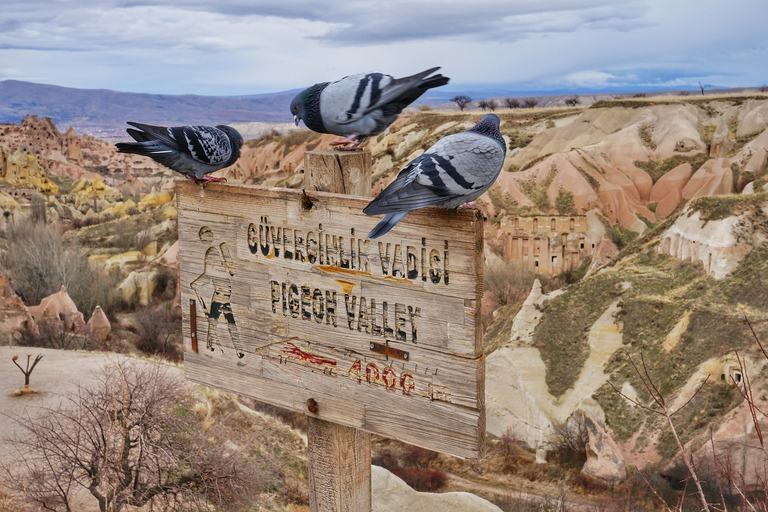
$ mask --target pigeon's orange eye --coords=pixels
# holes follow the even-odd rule
[[[297,111],[298,110],[298,106],[296,105],[294,105],[293,108],[294,111]]]

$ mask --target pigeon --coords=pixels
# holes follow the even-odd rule
[[[429,76],[441,67],[435,67],[411,76],[398,79],[381,73],[356,74],[345,77],[337,81],[318,83],[297,94],[291,103],[290,109],[297,127],[300,120],[304,120],[305,126],[316,132],[333,134],[347,138],[330,144],[333,146],[341,146],[347,149],[357,149],[368,137],[382,133],[394,122],[401,111],[429,89],[447,84],[450,79],[440,74]]]
[[[436,206],[444,208],[457,208],[476,199],[491,187],[501,171],[506,153],[506,144],[499,130],[500,118],[494,114],[487,114],[470,130],[441,138],[424,153],[410,162],[398,175],[363,211],[367,215],[387,214],[367,236],[372,239],[382,236],[395,226],[410,211],[429,206]]]
[[[148,157],[198,183],[205,184],[216,181],[226,181],[226,178],[215,178],[207,175],[234,164],[240,156],[240,149],[243,143],[243,137],[234,129],[225,125],[219,125],[215,127],[198,125],[193,126],[165,127],[155,126],[132,122],[127,123],[135,128],[128,128],[127,131],[136,142],[116,144],[118,152],[136,154]]]

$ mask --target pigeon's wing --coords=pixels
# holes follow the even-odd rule
[[[169,129],[174,138],[183,144],[182,150],[190,155],[194,159],[202,163],[210,165],[217,165],[222,164],[228,161],[232,155],[232,144],[230,138],[221,130],[217,128],[209,126],[185,126]]]
[[[493,183],[503,164],[504,153],[497,142],[485,136],[467,132],[444,137],[422,155],[410,163],[387,188],[364,209],[365,213],[371,215],[408,211],[429,206],[437,206],[454,207],[479,197]]]
[[[424,78],[440,68],[435,67],[414,75],[398,79],[381,73],[374,73],[351,75],[328,85],[321,95],[321,114],[324,122],[342,125],[355,123],[367,114],[386,105],[404,94]]]
[[[376,100],[371,102],[363,114],[368,113],[389,103],[397,99],[421,82],[421,80],[440,69],[440,67],[434,67],[411,76],[398,79],[392,79],[382,86],[380,94]]]

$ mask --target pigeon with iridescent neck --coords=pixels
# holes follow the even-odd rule
[[[219,125],[215,127],[198,125],[192,126],[166,127],[148,125],[134,122],[127,122],[133,127],[126,130],[136,142],[115,144],[119,152],[146,156],[198,183],[205,184],[216,181],[226,181],[225,178],[216,178],[207,175],[216,171],[234,164],[240,156],[240,149],[243,143],[243,137],[234,129],[225,125]]]
[[[339,146],[348,149],[356,149],[369,137],[382,133],[395,121],[402,110],[413,102],[428,90],[448,83],[449,78],[439,74],[431,76],[440,67],[435,67],[417,74],[399,79],[380,73],[357,74],[345,77],[337,81],[318,83],[297,94],[289,106],[297,127],[301,119],[310,130],[346,137],[344,140],[333,142],[331,146]]]
[[[446,136],[439,140],[424,153],[410,162],[398,175],[363,211],[367,215],[386,214],[367,236],[372,239],[383,236],[410,212],[416,209],[433,206],[451,209],[459,207],[476,199],[491,187],[502,169],[506,152],[506,144],[499,130],[500,118],[494,114],[486,114],[471,130]]]

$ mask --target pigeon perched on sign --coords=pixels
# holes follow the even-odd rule
[[[397,79],[391,76],[380,73],[357,74],[346,77],[334,82],[325,82],[316,84],[297,94],[291,103],[290,109],[297,126],[302,119],[306,126],[316,132],[333,134],[346,137],[343,141],[332,142],[332,146],[350,146],[346,149],[357,149],[368,137],[382,133],[394,122],[401,111],[429,89],[447,84],[450,78],[440,75],[428,76],[441,68],[435,67],[411,76]]]
[[[372,239],[382,236],[395,226],[408,212],[431,205],[446,208],[456,208],[477,198],[490,188],[502,169],[506,152],[506,144],[499,130],[500,118],[494,114],[487,114],[471,130],[447,136],[439,140],[424,153],[410,162],[398,175],[363,211],[367,215],[387,214],[367,236]]]
[[[216,171],[234,164],[240,156],[240,149],[243,143],[243,138],[236,130],[226,125],[210,126],[200,126],[161,127],[132,122],[128,122],[132,127],[126,130],[136,142],[115,144],[119,152],[146,156],[198,183],[206,184],[215,181],[225,181],[225,178],[215,178],[207,175]]]

